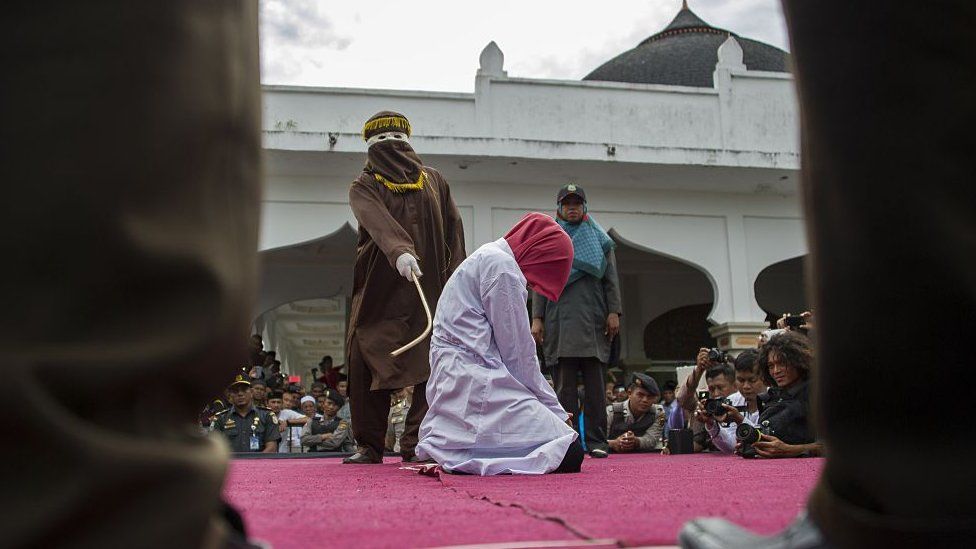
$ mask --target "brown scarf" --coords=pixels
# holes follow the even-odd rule
[[[380,175],[379,182],[387,182],[398,185],[407,184],[421,184],[423,162],[408,142],[390,139],[373,144],[368,150],[368,156],[364,171],[374,175]]]

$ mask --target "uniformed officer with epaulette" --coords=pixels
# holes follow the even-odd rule
[[[653,378],[643,373],[633,373],[628,389],[628,397],[626,401],[614,403],[607,407],[608,425],[608,440],[611,451],[617,453],[659,451],[662,446],[662,434],[665,416],[663,407],[657,404],[660,398],[660,391],[657,384]]]
[[[250,382],[245,374],[238,374],[227,390],[232,406],[215,416],[212,426],[213,430],[221,432],[228,438],[233,452],[253,452],[276,453],[280,436],[277,416],[268,408],[258,407],[253,404],[253,395]]]
[[[345,404],[345,400],[336,390],[330,389],[324,393],[325,399],[322,404],[322,417],[306,423],[302,430],[301,443],[305,451],[320,452],[355,452],[357,448],[348,421],[337,416],[338,411]]]

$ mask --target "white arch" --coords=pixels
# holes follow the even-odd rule
[[[596,213],[597,220],[624,242],[633,247],[668,257],[697,269],[705,275],[712,287],[714,303],[707,319],[713,323],[720,324],[734,319],[731,269],[729,260],[725,217],[716,216],[627,213],[608,213]]]

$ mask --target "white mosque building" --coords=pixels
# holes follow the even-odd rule
[[[590,212],[616,241],[623,302],[619,368],[651,371],[666,379],[677,365],[692,362],[698,347],[715,345],[732,350],[751,347],[771,316],[805,309],[802,260],[807,251],[798,188],[799,166],[798,109],[787,52],[706,24],[685,5],[666,28],[602,65],[580,81],[507,77],[502,50],[493,42],[483,48],[472,93],[273,86],[264,87],[264,144],[267,172],[260,243],[263,279],[253,325],[283,362],[284,371],[305,376],[327,354],[342,364],[357,224],[348,204],[348,188],[366,161],[360,130],[365,119],[384,108],[404,113],[414,126],[413,144],[423,160],[444,174],[463,217],[467,251],[500,237],[527,211],[554,212],[557,189],[572,182],[586,189]]]

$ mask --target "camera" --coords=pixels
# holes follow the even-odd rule
[[[731,400],[727,398],[709,398],[705,400],[704,409],[704,414],[711,416],[724,416],[728,411],[724,408],[725,403],[731,405]]]
[[[758,427],[745,423],[741,423],[736,430],[736,435],[737,441],[741,443],[741,448],[740,453],[743,458],[752,459],[759,457],[754,448],[753,444],[759,441],[762,434],[773,434],[768,421],[764,421],[762,425]]]
[[[712,348],[708,350],[708,360],[714,363],[718,363],[719,364],[727,362],[727,354],[723,351],[717,348]]]
[[[785,326],[792,328],[797,328],[802,326],[806,324],[806,320],[803,316],[797,315],[789,315],[784,318],[784,322]]]

